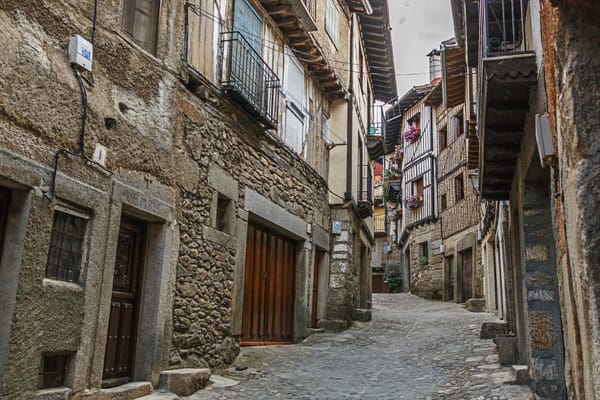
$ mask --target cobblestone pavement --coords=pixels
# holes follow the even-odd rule
[[[493,316],[482,313],[471,313],[456,304],[424,300],[408,294],[374,295],[373,321],[369,323],[357,323],[350,329],[339,334],[314,334],[301,344],[286,346],[244,347],[233,367],[218,373],[213,384],[187,399],[192,400],[217,399],[483,399],[534,399],[528,386],[504,383],[513,380],[509,368],[500,366],[493,341],[479,339],[479,330],[482,322],[496,320]]]

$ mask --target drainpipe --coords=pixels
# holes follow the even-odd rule
[[[433,117],[433,111],[430,105],[430,141],[432,156],[431,162],[432,180],[432,186],[431,193],[432,191],[431,209],[431,213],[433,221],[437,221],[437,217],[435,213],[436,196],[437,180],[437,157],[435,153],[433,128],[434,124]]]
[[[352,192],[353,164],[353,85],[353,69],[354,25],[354,14],[351,14],[350,48],[349,51],[349,92],[347,98],[348,109],[347,116],[347,157],[346,164],[347,162],[346,185],[346,192],[345,196],[346,200],[352,200],[353,196]]]

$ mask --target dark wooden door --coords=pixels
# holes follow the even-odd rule
[[[472,262],[472,250],[468,250],[462,253],[463,269],[463,302],[473,297],[472,284],[473,273]]]
[[[249,226],[248,231],[245,270],[244,301],[242,328],[242,345],[281,344],[293,343],[294,301],[295,245],[292,240],[258,227]]]
[[[0,187],[0,260],[1,262],[4,240],[4,235],[8,216],[10,201],[10,190],[6,189],[7,188]]]
[[[117,245],[111,304],[108,333],[104,364],[103,379],[103,387],[109,387],[123,384],[132,380],[137,327],[140,290],[143,262],[144,224],[138,221],[124,218],[121,223]]]
[[[324,252],[317,250],[315,254],[313,273],[312,299],[311,314],[311,319],[310,326],[313,328],[317,328],[318,320],[317,316],[318,312],[319,280],[320,275],[319,273],[322,260]]]

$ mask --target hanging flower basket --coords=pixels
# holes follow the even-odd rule
[[[417,194],[415,195],[411,195],[405,198],[405,204],[407,208],[411,209],[415,209],[422,206],[423,204],[423,195]]]
[[[415,127],[415,126],[411,125],[406,131],[402,133],[402,139],[407,141],[411,143],[415,143],[420,137],[420,130]]]

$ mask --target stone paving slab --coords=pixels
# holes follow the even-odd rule
[[[244,347],[233,367],[216,373],[240,383],[236,385],[211,385],[186,399],[191,400],[268,399],[355,399],[516,400],[534,399],[529,386],[505,383],[513,379],[509,367],[500,366],[494,345],[491,340],[478,339],[482,322],[498,320],[493,316],[483,313],[470,313],[459,305],[425,300],[408,294],[383,294],[373,296],[373,318],[371,322],[357,323],[350,329],[339,334],[323,333],[313,335],[300,344],[289,346]]]

